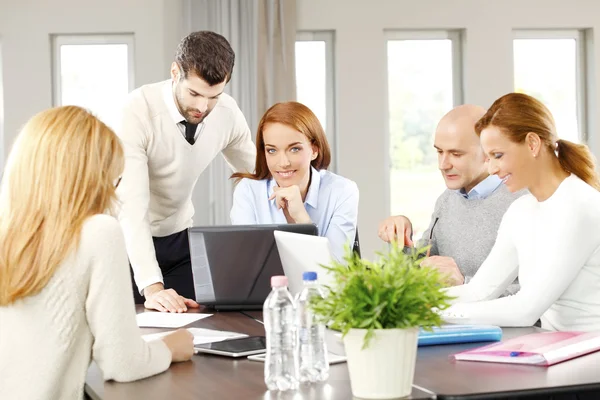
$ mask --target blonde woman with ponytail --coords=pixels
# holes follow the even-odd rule
[[[188,360],[193,352],[192,336],[186,331],[179,331],[159,341],[147,343],[141,338],[135,319],[125,242],[117,220],[105,213],[111,209],[124,164],[123,150],[117,137],[108,127],[84,109],[72,105],[46,110],[36,115],[24,126],[15,143],[7,162],[0,195],[0,399],[81,399],[87,370],[91,359],[98,363],[106,380],[133,381],[165,371],[172,361]],[[30,381],[34,370],[35,382]]]
[[[521,197],[512,204],[503,217],[494,247],[475,276],[468,284],[448,289],[449,294],[456,297],[455,304],[442,313],[448,322],[463,323],[489,324],[504,326],[530,326],[540,319],[542,328],[553,330],[600,330],[600,186],[594,159],[587,147],[558,138],[553,117],[547,108],[539,101],[525,94],[512,93],[499,98],[476,124],[476,131],[480,136],[482,146],[488,158],[489,173],[498,175],[511,192],[527,188],[530,194]],[[497,298],[518,275],[521,287],[517,294],[503,298]]]

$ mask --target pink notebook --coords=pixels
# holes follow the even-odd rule
[[[600,350],[600,332],[545,332],[526,335],[501,342],[473,349],[455,354],[450,357],[456,360],[508,363],[548,366]]]

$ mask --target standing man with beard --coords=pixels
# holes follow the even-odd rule
[[[117,192],[122,203],[119,218],[125,237],[127,249],[134,278],[134,296],[137,304],[143,303],[146,308],[169,312],[186,312],[188,307],[196,307],[187,232],[193,217],[192,191],[200,175],[220,152],[235,172],[253,172],[256,152],[248,125],[235,100],[223,92],[231,77],[235,55],[228,41],[221,35],[207,31],[193,32],[181,41],[171,68],[171,79],[143,86],[129,94],[123,113],[121,125],[117,132],[123,143],[126,159],[125,169]]]

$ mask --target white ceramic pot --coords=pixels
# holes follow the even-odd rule
[[[415,367],[418,338],[418,327],[409,329],[388,329],[376,330],[374,335],[366,349],[362,350],[364,337],[368,330],[362,329],[351,329],[344,339],[344,343],[351,384],[352,392],[355,397],[365,399],[394,399],[407,396],[411,393]]]

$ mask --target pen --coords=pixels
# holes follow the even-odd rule
[[[439,217],[436,217],[432,226],[430,230],[429,240],[428,241],[428,246],[429,246],[427,250],[426,257],[429,257],[430,255],[431,243],[432,242],[433,230],[439,219]]]

